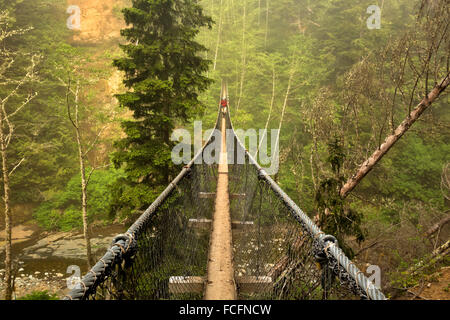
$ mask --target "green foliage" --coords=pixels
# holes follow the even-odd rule
[[[14,74],[9,75],[12,80],[18,80],[27,66],[29,54],[38,54],[42,57],[38,66],[39,81],[27,85],[19,92],[22,102],[30,92],[38,92],[37,96],[12,119],[15,130],[14,136],[8,149],[9,165],[14,167],[22,158],[26,158],[21,165],[11,177],[11,199],[13,204],[35,202],[42,201],[49,190],[58,189],[65,185],[70,178],[75,172],[76,159],[73,155],[75,151],[71,131],[66,118],[66,110],[58,107],[64,104],[65,90],[54,76],[58,74],[57,67],[65,64],[70,55],[76,54],[73,47],[67,43],[68,30],[65,26],[65,19],[66,1],[57,0],[24,0],[20,1],[6,1],[13,16],[12,28],[21,29],[34,28],[21,35],[16,35],[7,41],[6,46],[17,58],[13,68]],[[21,100],[17,99],[12,101],[8,108],[16,108]],[[2,87],[0,94],[3,98],[7,91]],[[5,8],[1,2],[0,8]]]
[[[449,291],[450,293],[450,282],[447,286],[447,288],[446,286],[443,290],[448,293]]]
[[[397,208],[388,207],[384,207],[382,208],[381,209],[381,214],[385,219],[391,223],[392,223],[396,224],[400,222],[399,212]]]
[[[399,262],[397,268],[389,274],[390,286],[397,289],[407,289],[415,286],[425,281],[430,282],[439,281],[441,267],[449,265],[450,260],[447,255],[440,263],[432,263],[429,265],[426,263],[432,260],[432,255],[430,254],[423,255],[425,256],[408,261],[397,255]]]
[[[419,282],[419,280],[420,276],[416,275],[414,275],[414,276],[409,273],[405,271],[406,272],[397,272],[390,275],[391,282],[390,285],[395,288],[398,288],[403,289],[410,288],[416,286]]]
[[[89,214],[91,220],[106,220],[106,204],[111,203],[110,213],[132,220],[155,199],[179,169],[171,165],[170,152],[173,143],[168,139],[173,128],[186,125],[196,117],[202,117],[204,130],[216,122],[217,101],[222,78],[228,82],[232,117],[236,128],[264,128],[273,102],[268,129],[278,128],[285,97],[287,107],[280,138],[280,171],[276,178],[282,188],[311,216],[319,212],[324,231],[337,236],[342,247],[350,236],[363,240],[362,223],[378,222],[387,227],[406,219],[416,228],[420,228],[419,210],[445,212],[450,204],[443,199],[440,185],[443,165],[449,162],[448,101],[445,97],[434,103],[366,177],[353,192],[358,197],[341,200],[338,193],[345,177],[349,177],[391,130],[389,123],[398,124],[406,115],[410,95],[415,99],[425,91],[419,86],[414,94],[404,90],[393,105],[392,100],[399,76],[388,72],[403,67],[394,54],[404,53],[403,34],[421,33],[427,45],[431,33],[418,27],[413,9],[421,1],[399,0],[369,2],[361,0],[344,0],[200,1],[205,12],[192,0],[137,0],[122,12],[129,27],[121,32],[126,41],[120,54],[110,47],[102,53],[100,45],[77,47],[67,42],[72,33],[66,27],[67,0],[0,0],[0,8],[11,11],[11,27],[34,29],[8,40],[6,47],[17,53],[18,60],[9,76],[16,81],[27,67],[27,54],[38,53],[44,56],[39,66],[40,81],[26,86],[20,94],[23,98],[32,90],[40,93],[31,103],[13,118],[16,134],[7,150],[11,164],[17,164],[22,158],[26,159],[11,177],[12,204],[46,201],[36,210],[35,217],[45,228],[66,230],[80,226],[80,189],[73,129],[68,121],[65,106],[66,88],[60,82],[77,64],[83,71],[78,76],[86,89],[86,78],[106,79],[109,72],[90,65],[96,55],[114,62],[115,66],[125,74],[128,91],[118,96],[124,111],[132,111],[133,118],[121,123],[126,137],[116,142],[116,152],[111,155],[114,165],[121,170],[95,173],[89,189]],[[88,141],[98,124],[113,120],[96,112],[105,103],[96,101],[99,88],[89,85],[82,102],[85,112],[80,115]],[[382,5],[382,27],[379,31],[366,29],[367,5]],[[290,94],[285,96],[290,72],[294,72]],[[209,68],[208,59],[214,59],[218,47],[215,71]],[[414,70],[407,70],[403,80],[412,82]],[[215,80],[208,89],[205,74]],[[410,52],[423,50],[414,42]],[[392,120],[387,116],[392,106],[394,113]],[[106,186],[111,186],[112,194],[105,191]],[[119,14],[116,5],[112,14]],[[415,283],[406,278],[405,284]]]
[[[125,21],[130,27],[121,31],[122,36],[126,38],[129,43],[121,47],[126,56],[122,58],[114,60],[114,65],[125,74],[124,84],[130,91],[117,95],[120,104],[133,112],[133,120],[122,121],[122,127],[127,137],[115,142],[116,151],[113,155],[113,162],[116,168],[123,167],[127,178],[122,178],[113,190],[114,200],[111,211],[116,212],[123,210],[125,215],[147,207],[177,171],[171,160],[171,150],[174,144],[169,138],[176,124],[184,124],[202,110],[203,106],[198,98],[198,94],[207,88],[211,81],[203,75],[208,69],[210,62],[199,55],[206,49],[195,41],[201,27],[211,27],[212,20],[203,14],[203,10],[195,0],[184,1],[176,0],[161,1],[157,0],[139,0],[133,2],[133,7],[123,9]]]
[[[46,290],[44,291],[34,291],[31,293],[24,296],[18,298],[17,300],[59,300],[59,298],[57,294],[51,294]]]
[[[81,200],[81,179],[79,175],[75,175],[69,181],[64,189],[56,193],[48,200],[43,202],[35,211],[34,217],[43,228],[50,230],[60,230],[67,231],[73,229],[82,227]],[[87,189],[88,193],[88,218],[89,222],[98,221],[108,221],[108,210],[111,199],[110,190],[111,186],[119,179],[123,178],[124,175],[122,170],[109,169],[111,170],[94,171],[92,175]]]
[[[414,133],[410,133],[400,144],[399,149],[393,150],[393,157],[395,157],[395,162],[387,163],[383,165],[383,169],[392,174],[391,183],[387,184],[379,184],[380,191],[390,194],[396,194],[397,198],[412,199],[418,199],[426,203],[430,202],[435,204],[441,206],[443,200],[440,191],[440,185],[434,182],[440,181],[442,170],[442,163],[447,163],[450,150],[450,144],[439,141],[435,143],[428,141]]]
[[[347,204],[345,200],[340,197],[339,191],[346,179],[338,173],[344,159],[344,153],[342,147],[337,138],[328,144],[328,153],[329,151],[328,161],[331,166],[334,173],[334,177],[325,179],[321,182],[315,196],[316,206],[319,213],[319,223],[323,231],[328,234],[334,235],[338,241],[339,245],[350,258],[353,257],[353,251],[346,243],[346,236],[354,236],[359,243],[364,240],[365,236],[361,226],[362,214]]]
[[[280,139],[280,170],[276,178],[281,187],[310,215],[316,215],[318,208],[328,208],[332,213],[323,221],[329,228],[326,232],[335,235],[342,232],[340,243],[352,236],[361,241],[367,233],[362,226],[369,221],[380,222],[387,227],[400,221],[400,214],[406,203],[419,201],[440,210],[447,210],[440,189],[440,178],[443,165],[448,162],[448,130],[437,123],[449,122],[448,101],[435,102],[430,110],[400,140],[366,177],[353,192],[358,198],[350,196],[343,204],[337,192],[344,182],[390,132],[385,109],[390,110],[396,85],[388,72],[402,66],[395,54],[405,48],[401,41],[406,33],[415,32],[415,10],[420,1],[393,0],[370,3],[360,0],[307,1],[278,0],[260,4],[255,0],[221,4],[206,0],[201,3],[216,22],[222,17],[221,34],[218,23],[210,30],[205,30],[199,34],[200,41],[211,50],[206,57],[214,57],[218,45],[216,70],[210,70],[210,76],[217,81],[200,97],[209,106],[203,117],[205,128],[214,124],[221,78],[228,82],[232,120],[236,128],[264,128],[269,115],[272,98],[272,81],[275,80],[274,101],[268,129],[278,127],[290,72],[294,64],[295,71]],[[381,30],[369,30],[365,24],[369,14],[365,11],[371,3],[382,7]],[[398,97],[395,108],[394,125],[400,123],[406,115],[407,104]],[[417,226],[418,207],[410,206],[408,219]],[[327,143],[337,136],[343,149],[335,149]],[[397,41],[398,48],[384,49],[393,39]],[[383,61],[380,66],[364,63],[371,59]],[[344,97],[352,97],[355,105],[349,105]],[[360,71],[349,84],[349,79],[359,67]],[[246,14],[244,22],[244,5]]]
[[[332,170],[336,176],[339,176],[340,170],[343,164],[345,157],[345,155],[343,151],[342,144],[340,144],[338,139],[336,136],[333,141],[328,144],[329,156],[328,155],[327,161],[331,164]]]

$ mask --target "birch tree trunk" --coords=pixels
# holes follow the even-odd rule
[[[258,26],[260,26],[261,18],[261,0],[258,0]]]
[[[270,106],[269,114],[267,119],[266,122],[263,135],[260,139],[260,144],[259,142],[257,150],[254,156],[256,158],[257,155],[260,149],[263,142],[265,136],[267,132],[268,127],[271,117],[274,104],[275,94],[275,65],[273,65],[272,72],[272,94]]]
[[[345,198],[373,168],[391,148],[405,133],[415,122],[421,115],[441,94],[448,86],[450,82],[450,72],[441,82],[437,84],[429,94],[425,97],[422,100],[418,105],[396,129],[393,134],[389,135],[376,151],[364,162],[353,176],[349,178],[340,191],[341,198]]]
[[[222,9],[222,0],[221,0],[220,5],[220,15],[218,28],[218,32],[216,45],[215,52],[213,68],[214,72],[216,69],[217,59],[219,47],[220,45],[220,40],[222,25],[222,14],[223,16]]]
[[[275,146],[275,150],[271,151],[272,155],[272,159],[274,154],[277,158],[279,157],[279,142],[281,130],[283,123],[285,113],[289,96],[290,94],[292,80],[295,72],[295,68],[294,66],[292,70],[291,70],[289,78],[284,101],[280,120]],[[276,163],[279,163],[278,159],[277,159]],[[275,168],[277,169],[276,172],[279,168]]]
[[[16,34],[23,33],[31,29],[26,29],[10,30],[1,28],[0,33],[0,49],[3,59],[3,64],[0,73],[0,85],[15,85],[13,89],[7,88],[7,94],[0,98],[0,151],[2,164],[1,168],[3,181],[3,200],[5,216],[5,273],[4,282],[5,300],[11,300],[13,289],[12,262],[12,216],[10,198],[11,194],[10,177],[17,168],[21,165],[25,158],[19,161],[15,166],[10,165],[7,151],[13,137],[15,127],[11,119],[16,114],[33,100],[37,96],[37,92],[29,92],[25,99],[21,97],[23,87],[27,83],[32,83],[35,78],[35,68],[40,59],[39,55],[31,55],[30,64],[26,72],[19,80],[10,78],[7,73],[15,67],[16,58],[14,54],[6,49],[4,40]],[[8,20],[8,13],[2,12],[0,15],[0,23],[3,27],[6,22],[2,19]],[[6,105],[12,100],[13,107]],[[19,98],[20,102],[13,100],[15,98]],[[17,74],[15,69],[13,72]],[[6,91],[2,90],[3,94]],[[10,171],[10,166],[13,167]]]
[[[0,143],[2,162],[2,172],[4,193],[3,198],[4,203],[5,221],[5,230],[6,234],[5,245],[5,280],[4,278],[5,286],[5,300],[12,300],[12,257],[11,253],[12,239],[12,221],[10,209],[10,195],[9,174],[6,141],[6,139],[3,127],[3,114],[1,114],[0,119]]]
[[[267,46],[268,30],[269,14],[269,1],[271,0],[266,0],[266,14],[265,29],[265,33],[264,44],[265,48]]]
[[[67,101],[68,115],[71,122],[75,129],[78,151],[79,163],[80,167],[81,185],[82,200],[81,204],[82,212],[83,232],[85,241],[86,248],[87,264],[88,269],[91,269],[93,262],[91,247],[90,236],[88,225],[87,204],[88,195],[87,194],[87,188],[88,182],[86,178],[85,163],[85,157],[86,155],[83,149],[83,145],[81,137],[79,122],[79,85],[77,84],[76,90],[74,94],[75,98],[75,116],[72,120],[69,101],[70,86],[70,82],[69,82],[67,94]]]
[[[236,111],[239,109],[243,92],[243,86],[245,78],[246,66],[246,40],[245,36],[246,30],[246,0],[244,0],[243,15],[243,24],[242,45],[242,68],[241,72],[240,89],[239,96],[237,104]]]
[[[80,170],[81,179],[82,201],[82,212],[83,228],[83,232],[86,246],[87,264],[89,270],[93,264],[93,259],[91,249],[90,236],[88,227],[87,204],[87,184],[85,168],[82,146],[79,131],[77,128],[77,141],[79,154]]]
[[[314,165],[314,146],[311,146],[310,157],[310,163],[311,175],[314,191],[315,192],[317,192],[318,188],[317,187],[317,180],[315,176]]]

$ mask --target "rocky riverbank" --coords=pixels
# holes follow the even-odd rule
[[[67,283],[67,279],[75,275],[74,269],[79,270],[81,276],[87,272],[86,261],[85,241],[82,232],[58,232],[52,233],[42,232],[38,229],[21,226],[17,226],[13,232],[13,257],[17,262],[14,273],[15,275],[15,297],[18,298],[34,291],[47,291],[51,294],[55,294],[62,298],[69,291]],[[123,232],[125,228],[121,225],[111,225],[93,228],[91,241],[92,251],[96,259],[100,258],[105,252],[114,237],[118,234]],[[0,280],[3,280],[4,274],[3,257],[0,262]],[[0,296],[3,289],[3,281],[0,282]],[[4,244],[0,248],[0,256],[4,250]],[[20,233],[14,233],[14,231],[24,231]]]
[[[52,234],[40,240],[35,244],[24,249],[23,252],[22,259],[46,259],[50,257],[73,259],[85,259],[86,253],[85,241],[82,234],[70,232],[60,232],[58,233]],[[93,253],[98,253],[99,254],[108,248],[113,238],[117,234],[112,234],[106,235],[98,234],[90,240]]]
[[[32,274],[25,273],[24,267],[19,269],[20,274],[15,277],[15,289],[13,297],[15,299],[19,298],[36,291],[46,291],[50,294],[55,294],[61,298],[68,293],[67,280],[64,274],[56,272],[48,272],[42,273],[37,271]],[[4,269],[0,269],[0,292],[3,292],[4,288],[3,280],[4,274]]]

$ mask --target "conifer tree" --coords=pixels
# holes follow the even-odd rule
[[[116,95],[121,105],[133,112],[133,119],[122,121],[122,127],[126,136],[115,143],[117,150],[113,155],[113,161],[116,167],[124,166],[127,177],[117,183],[112,210],[124,209],[125,213],[143,209],[150,204],[168,183],[177,171],[171,160],[171,151],[174,143],[169,140],[175,125],[181,125],[187,122],[196,114],[202,111],[203,107],[198,95],[207,88],[211,81],[205,75],[211,63],[200,56],[207,49],[196,41],[196,36],[202,27],[212,28],[212,18],[205,15],[197,0],[133,0],[132,7],[123,10],[125,21],[128,27],[120,32],[127,39],[128,44],[120,45],[126,57],[114,60],[114,65],[126,74],[124,82],[128,92]]]

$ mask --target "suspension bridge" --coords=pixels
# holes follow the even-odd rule
[[[185,299],[225,300],[272,299],[294,300],[357,299],[384,300],[385,296],[344,254],[334,236],[324,234],[264,170],[248,152],[234,132],[228,102],[226,108],[219,106],[215,129],[221,131],[219,162],[212,165],[198,160],[218,138],[212,134],[203,147],[150,206],[125,233],[115,237],[110,247],[104,255],[68,294],[64,300],[132,300]],[[222,85],[221,99],[228,101],[227,87]]]

